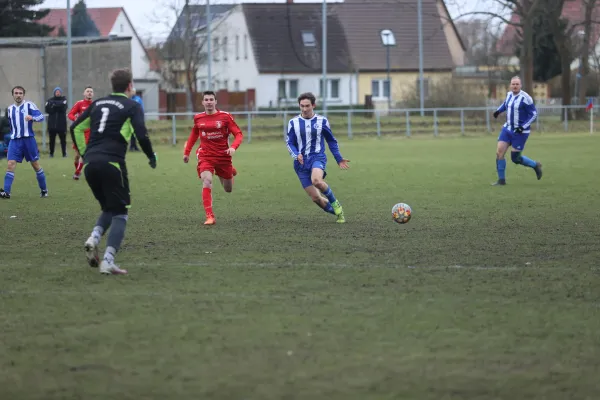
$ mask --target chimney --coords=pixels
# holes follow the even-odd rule
[[[287,0],[287,4],[293,4],[294,2],[294,0]]]

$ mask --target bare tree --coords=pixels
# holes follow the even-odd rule
[[[591,53],[595,53],[591,42],[594,29],[595,29],[594,12],[597,2],[596,0],[584,0],[584,11],[583,32],[583,36],[581,52],[581,61],[580,72],[581,76],[579,86],[579,93],[576,93],[579,104],[584,104],[587,91],[590,79],[590,66],[589,59]]]
[[[207,64],[209,55],[207,53],[207,30],[206,15],[202,6],[202,16],[198,11],[199,5],[191,4],[190,0],[165,0],[164,7],[174,19],[165,18],[164,10],[153,18],[154,22],[166,25],[169,35],[166,41],[161,45],[157,47],[157,54],[161,68],[161,74],[164,81],[170,88],[181,89],[182,79],[187,99],[187,112],[194,112],[196,108],[196,99],[198,72],[199,68]],[[211,33],[217,29],[226,19],[222,16],[215,21],[211,19]],[[219,48],[212,47],[211,53],[219,52]]]
[[[480,15],[489,17],[490,21],[494,20],[498,20],[508,25],[514,26],[521,42],[521,51],[519,56],[521,72],[525,89],[528,90],[533,87],[533,26],[534,19],[537,13],[544,7],[546,7],[546,2],[541,0],[491,0],[495,6],[486,11],[472,11],[463,13],[456,19],[471,15]],[[507,13],[517,17],[507,17]]]

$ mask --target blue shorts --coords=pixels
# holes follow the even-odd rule
[[[7,157],[9,161],[13,160],[19,163],[23,162],[23,157],[28,162],[33,162],[39,160],[39,152],[37,144],[35,137],[27,137],[21,138],[11,139],[9,143]]]
[[[508,142],[512,147],[520,151],[523,151],[526,143],[530,133],[523,133],[519,134],[513,133],[508,127],[503,127],[498,138],[498,141]]]
[[[318,154],[304,159],[304,164],[302,165],[296,160],[294,163],[294,169],[301,183],[303,188],[308,187],[312,185],[312,178],[311,180],[312,170],[316,168],[322,169],[324,173],[324,178],[326,175],[325,171],[327,162],[327,157],[323,154]]]

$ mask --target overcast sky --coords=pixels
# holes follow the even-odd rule
[[[165,36],[168,30],[167,27],[172,26],[169,22],[173,17],[168,8],[168,4],[175,4],[179,7],[184,4],[185,0],[86,0],[87,7],[124,7],[136,30],[143,37],[153,37],[155,40]],[[445,0],[453,17],[455,17],[459,14],[477,10],[484,10],[492,8],[497,2],[493,0]],[[281,3],[286,0],[251,0],[247,1],[215,0],[211,0],[211,4],[227,4],[244,2],[261,3]],[[59,8],[66,7],[67,0],[46,0],[42,7],[55,8]],[[294,0],[298,2],[322,3],[322,1],[316,0]],[[193,4],[205,4],[205,0],[189,0]],[[72,7],[78,0],[71,0]],[[164,20],[164,23],[159,23],[157,19]]]

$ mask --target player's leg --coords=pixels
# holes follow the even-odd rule
[[[535,172],[538,180],[540,180],[542,176],[542,164],[523,155],[522,155],[526,142],[528,138],[529,134],[520,134],[518,135],[514,135],[515,137],[512,144],[511,153],[511,159],[516,165],[521,165],[532,168]]]
[[[67,156],[66,149],[67,140],[66,139],[66,132],[62,132],[58,134],[60,142],[62,155],[63,158]]]
[[[498,138],[496,153],[496,166],[498,177],[498,179],[495,183],[491,184],[495,186],[500,185],[505,185],[506,181],[505,177],[506,163],[505,155],[512,139],[511,136],[511,132],[507,128],[503,127],[500,134]]]
[[[325,196],[333,209],[335,214],[338,218],[337,222],[344,223],[345,219],[343,209],[340,203],[335,196],[330,186],[325,182],[324,178],[326,177],[325,166],[325,162],[321,161],[317,161],[312,164],[311,179],[312,184]]]
[[[106,171],[103,175],[103,189],[106,202],[105,211],[112,214],[109,233],[108,231],[107,244],[103,259],[100,265],[100,273],[105,274],[127,274],[127,271],[119,268],[115,263],[116,255],[122,244],[125,234],[128,217],[128,210],[130,206],[130,198],[128,178],[126,167],[124,163],[106,163],[105,166]]]
[[[333,208],[327,199],[322,195],[320,190],[315,187],[312,183],[311,174],[311,170],[306,169],[301,166],[295,162],[295,170],[298,177],[303,188],[312,201],[322,209],[326,212],[335,215]]]
[[[87,166],[84,171],[85,178],[94,196],[99,203],[102,211],[95,224],[89,238],[85,241],[85,251],[88,264],[92,267],[98,267],[100,262],[98,246],[102,237],[108,230],[112,222],[113,213],[106,210],[106,200],[103,185],[103,175],[106,169],[103,164],[93,163]]]
[[[225,163],[221,164],[215,164],[215,175],[217,175],[223,187],[225,192],[231,193],[233,189],[234,173],[234,169],[231,163]]]
[[[0,198],[9,199],[11,194],[12,186],[15,176],[15,171],[17,163],[21,163],[24,157],[24,150],[23,139],[14,139],[9,142],[7,157],[8,161],[4,181],[4,185],[2,189],[0,189]]]
[[[48,197],[48,193],[46,179],[44,171],[39,162],[39,152],[36,141],[34,137],[27,138],[23,138],[24,144],[24,156],[26,161],[30,162],[32,167],[36,173],[36,177],[41,193],[40,197],[44,198]]]
[[[49,155],[51,158],[54,157],[55,145],[57,133],[56,131],[50,130],[49,133]]]
[[[205,225],[214,225],[216,221],[215,216],[213,210],[212,191],[212,187],[214,167],[211,162],[205,161],[199,161],[197,169],[198,175],[202,182],[202,194],[203,206],[205,210],[206,218]]]

